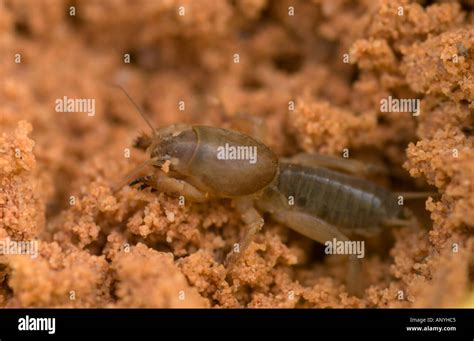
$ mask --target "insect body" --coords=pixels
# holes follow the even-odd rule
[[[159,168],[169,160],[170,166],[166,181],[157,168],[157,174],[138,180],[143,184],[163,190],[182,187],[181,192],[185,191],[190,194],[193,201],[202,201],[212,197],[223,198],[234,198],[254,194],[267,186],[274,180],[278,170],[278,160],[275,154],[266,146],[247,135],[228,130],[205,126],[173,125],[156,131],[152,137],[143,136],[137,141],[136,145],[150,154],[150,160],[145,162]],[[253,150],[255,155],[255,163],[248,159],[249,150]],[[222,150],[226,148],[232,149],[231,155],[226,155]]]
[[[348,242],[353,234],[368,235],[379,232],[381,227],[407,221],[394,195],[390,192],[371,182],[330,168],[341,168],[341,162],[348,172],[364,170],[364,165],[359,162],[321,156],[304,154],[280,163],[272,151],[263,144],[244,134],[228,130],[204,126],[173,125],[156,131],[151,137],[142,136],[135,145],[149,152],[150,158],[146,163],[154,166],[154,171],[149,175],[133,180],[132,184],[140,183],[144,187],[150,187],[170,194],[181,195],[192,201],[202,202],[212,198],[232,198],[247,227],[240,243],[239,252],[230,254],[228,261],[229,270],[233,267],[240,254],[246,249],[253,237],[262,227],[264,223],[261,212],[270,214],[275,220],[320,243],[335,239]],[[247,147],[255,147],[258,155],[258,162],[252,163],[244,159],[220,159],[216,156],[223,145]],[[351,272],[352,282],[360,282],[356,270]],[[168,160],[169,171],[166,175],[160,168]],[[349,287],[352,293],[360,293],[360,290]],[[352,263],[359,262],[354,257]]]
[[[278,216],[285,211],[290,211],[309,215],[335,227],[346,235],[358,234],[366,236],[378,232],[381,227],[393,221],[405,219],[404,212],[397,202],[397,198],[389,191],[369,181],[333,170],[326,168],[285,162],[280,164],[279,178],[265,190],[263,198],[256,203],[263,209]],[[314,233],[303,229],[299,231],[311,238]],[[313,156],[316,161],[317,156]]]
[[[269,213],[275,220],[320,243],[335,239],[349,242],[349,236],[355,233],[365,235],[379,232],[383,226],[403,225],[409,222],[398,205],[393,194],[377,185],[350,174],[365,174],[371,171],[370,166],[357,161],[317,155],[301,154],[289,159],[279,161],[273,152],[262,143],[243,133],[206,126],[175,125],[155,130],[144,116],[154,133],[150,136],[144,135],[136,141],[135,146],[146,151],[151,158],[126,177],[125,183],[140,184],[142,188],[150,187],[162,192],[182,196],[191,201],[203,202],[211,198],[231,198],[246,227],[237,252],[232,252],[227,260],[229,274],[240,254],[247,248],[253,237],[262,227],[264,223],[261,213]],[[241,147],[242,152],[254,147],[256,154],[255,163],[243,157],[218,158],[222,146]],[[137,177],[138,172],[151,165],[154,170],[147,176]],[[353,275],[359,273],[355,270],[349,272],[353,282],[361,282]],[[348,288],[354,293],[360,294],[360,290],[353,285]],[[351,257],[352,269],[356,269],[357,260]],[[166,162],[170,172],[160,170]]]

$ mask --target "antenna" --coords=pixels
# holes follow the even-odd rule
[[[142,117],[149,127],[150,127],[153,134],[156,135],[156,130],[153,126],[148,118],[144,113],[140,107],[131,97],[127,92],[121,85],[117,84],[113,84],[113,86],[117,87],[122,90],[125,95],[127,96],[130,101],[135,107]]]

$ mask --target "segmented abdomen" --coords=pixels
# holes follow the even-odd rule
[[[322,168],[316,168],[286,163],[281,163],[280,168],[279,180],[277,185],[279,192],[289,198],[294,197],[294,208],[322,219],[329,223],[338,227],[352,230],[378,227],[379,223],[384,219],[398,216],[401,212],[401,207],[397,205],[396,198],[392,193],[373,183],[363,179]]]

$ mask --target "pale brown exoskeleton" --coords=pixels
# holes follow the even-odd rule
[[[299,154],[292,158],[281,160],[264,144],[249,136],[239,132],[206,126],[178,124],[155,130],[142,113],[152,131],[152,136],[143,135],[136,142],[134,146],[147,152],[150,158],[129,175],[115,190],[126,184],[140,184],[142,188],[150,187],[164,193],[181,196],[192,202],[203,202],[212,198],[231,198],[247,229],[239,243],[239,253],[231,252],[226,263],[229,272],[251,241],[253,236],[265,225],[261,213],[267,213],[275,220],[320,243],[335,240],[348,242],[353,235],[366,235],[380,232],[383,227],[410,225],[414,222],[406,216],[394,193],[360,177],[372,171],[372,167],[358,161],[311,154]],[[350,254],[349,280],[348,288],[351,293],[361,295],[362,286],[358,268],[360,259]],[[152,171],[146,176],[137,178],[137,174],[147,166],[152,166]],[[161,168],[167,162],[170,171],[165,173]],[[248,157],[254,152],[255,159]]]

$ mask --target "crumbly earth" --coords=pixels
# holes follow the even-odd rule
[[[473,305],[474,245],[474,1],[345,0],[141,1],[109,0],[1,0],[0,5],[0,240],[37,241],[38,256],[0,254],[0,307],[448,307]],[[345,284],[346,260],[338,256],[325,256],[323,247],[266,217],[265,227],[250,245],[229,279],[222,261],[239,238],[243,223],[228,200],[218,200],[205,204],[179,205],[177,198],[126,187],[114,194],[110,186],[147,157],[142,152],[130,149],[134,138],[147,127],[127,98],[111,84],[121,84],[157,126],[175,123],[195,123],[226,127],[240,113],[264,121],[264,141],[281,157],[304,151],[340,156],[344,153],[388,169],[373,180],[393,190],[435,190],[441,194],[411,207],[423,225],[394,229],[370,240],[362,268],[367,287],[361,298],[348,295]],[[416,116],[406,112],[382,112],[381,100],[388,97],[421,99],[421,108]],[[95,99],[95,114],[56,111],[56,100],[66,97]]]

